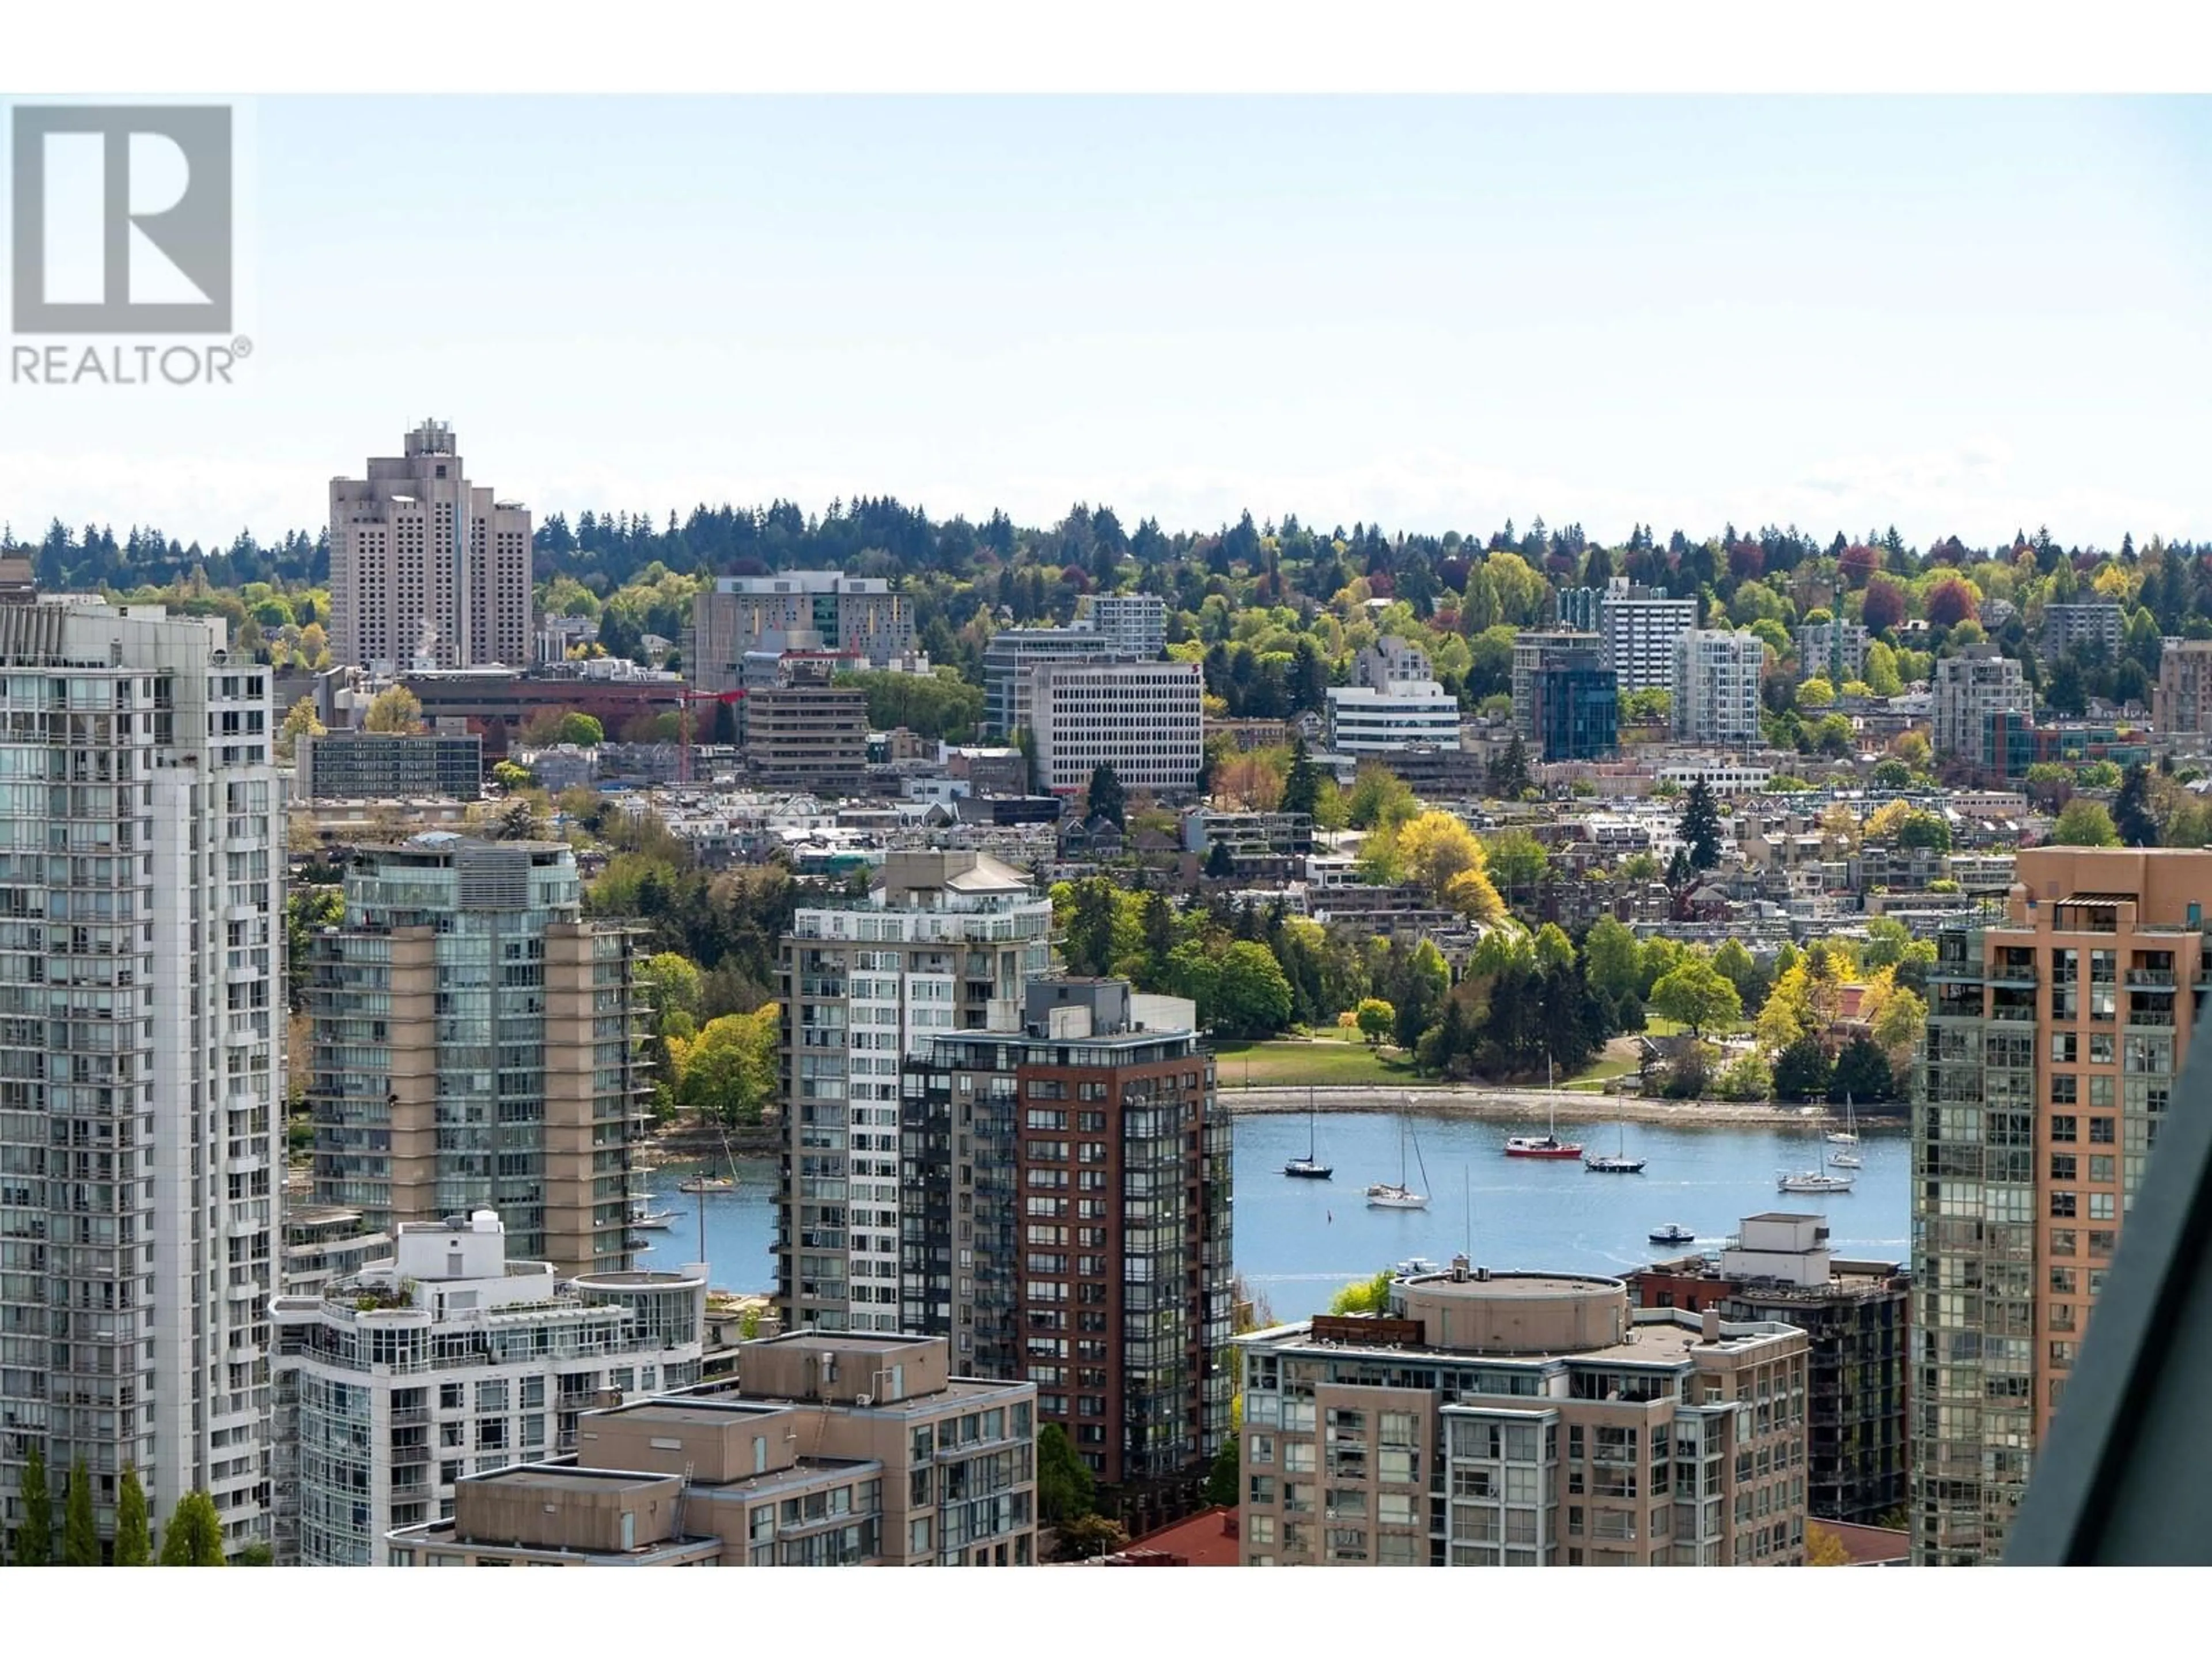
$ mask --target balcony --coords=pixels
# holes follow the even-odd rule
[[[2127,970],[2125,983],[2130,987],[2161,988],[2171,988],[2177,985],[2177,978],[2174,970],[2168,969],[2146,969],[2132,968]]]

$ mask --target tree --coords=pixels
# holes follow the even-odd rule
[[[676,1081],[672,1097],[679,1105],[696,1109],[714,1121],[732,1125],[757,1125],[764,1120],[769,1104],[776,1097],[781,1017],[779,1005],[770,1002],[748,1014],[729,1014],[709,1021],[694,1040],[672,1036],[665,1039]]]
[[[1889,1099],[1895,1092],[1895,1075],[1889,1057],[1874,1039],[1861,1034],[1846,1043],[1837,1058],[1827,1091],[1831,1102]]]
[[[696,1022],[702,1011],[703,977],[699,968],[687,957],[675,951],[655,952],[637,967],[636,983],[654,1012],[656,1026],[663,1026],[671,1015],[685,1014]]]
[[[72,1463],[66,1486],[63,1546],[60,1565],[66,1566],[97,1566],[101,1565],[100,1540],[95,1528],[89,1474],[84,1461],[81,1456]]]
[[[1127,1547],[1129,1540],[1126,1528],[1118,1522],[1103,1516],[1087,1513],[1056,1528],[1055,1560],[1073,1562],[1112,1555]]]
[[[2120,846],[2120,837],[2111,813],[2101,803],[2078,796],[2068,801],[2059,815],[2051,837],[2051,844],[2104,848]]]
[[[1395,1011],[1389,1002],[1378,998],[1368,998],[1361,1000],[1357,1008],[1355,1017],[1357,1027],[1370,1048],[1376,1046],[1391,1033],[1395,1019]]]
[[[226,1565],[221,1519],[208,1492],[196,1490],[184,1495],[164,1531],[159,1564],[164,1566],[222,1566]]]
[[[595,716],[572,710],[563,714],[556,727],[555,742],[580,747],[597,747],[605,741],[604,725]]]
[[[1275,1033],[1289,1023],[1292,1005],[1291,989],[1278,960],[1265,945],[1243,939],[1230,945],[1220,957],[1215,991],[1214,1024],[1230,1036],[1263,1036]]]
[[[1774,1094],[1778,1099],[1813,1100],[1826,1097],[1833,1068],[1826,1050],[1818,1037],[1807,1035],[1784,1048],[1775,1061],[1772,1076]]]
[[[1871,634],[1883,634],[1894,629],[1905,620],[1907,603],[1903,591],[1897,584],[1876,575],[1868,582],[1863,597],[1861,620]]]
[[[1894,1066],[1904,1065],[1925,1028],[1928,1009],[1925,1000],[1912,990],[1900,987],[1893,992],[1873,1018],[1871,1030],[1874,1042],[1881,1047]]]
[[[1641,988],[1638,958],[1638,946],[1632,930],[1610,915],[1601,917],[1591,926],[1583,942],[1583,959],[1586,978],[1592,987],[1616,1001],[1624,995],[1638,994]]]
[[[1418,799],[1409,786],[1379,762],[1369,761],[1359,766],[1347,803],[1349,824],[1353,828],[1365,830],[1391,827],[1411,819],[1419,811]]]
[[[1240,1504],[1240,1434],[1233,1431],[1224,1437],[1223,1443],[1210,1469],[1205,1492],[1206,1504],[1234,1508]]]
[[[113,1553],[113,1565],[119,1566],[143,1566],[150,1559],[148,1507],[143,1487],[135,1465],[126,1465],[120,1481],[117,1513],[117,1528]]]
[[[394,684],[378,695],[371,702],[363,720],[363,729],[370,732],[409,735],[424,731],[420,700],[404,685]]]
[[[1491,795],[1508,799],[1517,799],[1533,786],[1525,745],[1517,732],[1510,741],[1506,750],[1488,767],[1486,780]]]
[[[1817,1522],[1808,1521],[1805,1528],[1806,1565],[1818,1567],[1847,1566],[1851,1565],[1851,1558],[1839,1534]]]
[[[1651,1003],[1656,1012],[1688,1027],[1693,1037],[1701,1037],[1708,1027],[1732,1027],[1741,1017],[1741,999],[1735,987],[1704,957],[1689,956],[1654,985]]]
[[[1523,830],[1506,830],[1491,837],[1486,846],[1487,872],[1494,887],[1501,887],[1508,899],[1517,907],[1531,902],[1550,872],[1549,852],[1533,835]]]
[[[1384,1313],[1388,1310],[1389,1291],[1394,1281],[1392,1273],[1386,1268],[1369,1279],[1347,1284],[1334,1295],[1327,1310],[1332,1316]]]
[[[1719,864],[1721,848],[1721,825],[1715,799],[1702,776],[1691,783],[1680,823],[1680,832],[1691,870],[1700,872],[1712,869]]]
[[[33,1441],[19,1478],[18,1498],[22,1517],[15,1534],[11,1560],[17,1565],[46,1565],[52,1563],[52,1549],[51,1500],[42,1442]]]
[[[1111,821],[1119,829],[1126,830],[1126,800],[1124,789],[1112,765],[1103,763],[1094,769],[1086,793],[1086,817],[1093,820],[1102,816]]]
[[[1036,1441],[1036,1476],[1039,1509],[1043,1518],[1060,1528],[1093,1511],[1096,1481],[1060,1425],[1048,1422],[1039,1430]]]
[[[1290,766],[1285,775],[1279,807],[1283,812],[1316,817],[1319,807],[1321,773],[1310,762],[1305,740],[1301,735],[1294,742]]]
[[[308,696],[298,699],[288,712],[277,734],[276,745],[281,757],[290,757],[297,738],[303,736],[324,736],[325,729],[319,719],[314,697]]]
[[[2124,845],[2136,848],[2157,847],[2160,842],[2160,827],[2150,805],[2149,769],[2139,762],[2126,769],[2112,812],[2116,830]]]

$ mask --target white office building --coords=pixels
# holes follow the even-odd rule
[[[1164,653],[1165,601],[1159,594],[1086,595],[1079,603],[1077,627],[1085,627],[1104,637],[1115,651],[1141,660],[1156,660]]]
[[[1759,738],[1760,685],[1766,647],[1762,641],[1748,632],[1693,629],[1675,639],[1672,689],[1674,732],[1678,740],[1706,745],[1744,746]]]
[[[1091,628],[1004,628],[993,635],[984,651],[983,672],[986,697],[985,725],[990,731],[1010,741],[1030,725],[1031,670],[1042,662],[1060,660],[1112,661],[1127,659],[1109,638]]]
[[[267,669],[228,654],[226,623],[69,597],[0,604],[0,1527],[21,1527],[20,1480],[27,1452],[43,1451],[58,1541],[68,1472],[81,1459],[91,1480],[94,1530],[112,1541],[122,1472],[137,1469],[157,1534],[186,1492],[210,1492],[234,1552],[268,1537],[269,1297],[275,1287],[283,1126],[283,840]]]
[[[1386,753],[1420,744],[1453,750],[1459,749],[1461,714],[1457,699],[1433,680],[1393,681],[1381,688],[1354,686],[1330,688],[1328,692],[1329,746],[1333,752],[1353,756]]]
[[[574,1452],[578,1413],[698,1382],[705,1322],[706,1268],[587,1274],[561,1283],[551,1263],[510,1261],[497,1213],[484,1209],[447,1222],[402,1224],[393,1255],[315,1295],[276,1297],[276,1553],[280,1565],[385,1565],[387,1532],[452,1515],[454,1482],[463,1477]]]
[[[1203,765],[1203,671],[1200,663],[1175,661],[1120,662],[1060,660],[1038,663],[1030,669],[1030,725],[1035,738],[1039,771],[1048,791],[1066,796],[1085,791],[1098,765],[1110,764],[1125,788],[1182,793],[1194,788]]]

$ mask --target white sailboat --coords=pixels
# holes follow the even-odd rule
[[[1851,1191],[1854,1177],[1847,1174],[1837,1175],[1829,1173],[1825,1145],[1821,1150],[1820,1165],[1817,1170],[1783,1174],[1778,1176],[1778,1189],[1784,1193],[1798,1194],[1838,1194]]]
[[[1843,1129],[1829,1132],[1826,1137],[1827,1143],[1855,1147],[1860,1140],[1856,1132],[1855,1115],[1850,1096],[1846,1095],[1846,1125]]]
[[[1417,1140],[1413,1136],[1408,1119],[1401,1115],[1401,1177],[1398,1183],[1376,1183],[1366,1188],[1365,1199],[1369,1207],[1406,1210],[1424,1209],[1428,1206],[1428,1196],[1407,1186],[1407,1148],[1411,1142],[1413,1157],[1422,1170],[1425,1186],[1426,1182],[1425,1162],[1421,1161]]]

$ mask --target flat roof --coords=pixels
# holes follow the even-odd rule
[[[586,1482],[619,1489],[641,1490],[683,1479],[680,1475],[615,1470],[577,1465],[515,1465],[506,1468],[462,1477],[462,1480],[478,1485],[493,1483],[550,1490],[572,1486]]]

